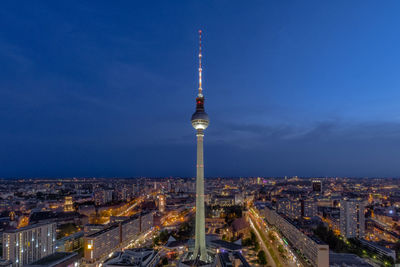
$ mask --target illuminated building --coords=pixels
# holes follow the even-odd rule
[[[106,228],[106,225],[100,224],[88,224],[84,225],[84,234],[86,235],[90,235],[94,233],[98,232]]]
[[[64,212],[73,212],[74,210],[73,201],[71,196],[67,196],[65,197],[64,206]]]
[[[159,211],[163,213],[165,210],[166,200],[164,195],[158,195],[158,205]]]
[[[312,191],[318,193],[322,193],[322,181],[318,179],[313,179],[312,182]]]
[[[355,238],[353,237],[363,238],[365,234],[365,217],[364,212],[365,206],[363,201],[356,199],[345,199],[340,201],[340,231],[341,235],[347,238]]]
[[[119,223],[115,223],[109,227],[95,233],[89,234],[84,237],[84,259],[87,264],[94,263],[107,256],[121,246],[125,246],[134,240],[136,240],[140,234],[145,233],[153,227],[153,212],[148,212],[150,213],[138,214],[130,218]]]
[[[3,233],[3,258],[11,261],[14,267],[20,267],[29,264],[46,256],[54,252],[56,236],[55,232],[56,228],[56,223],[51,223],[49,224],[37,224],[17,229],[8,230]]]
[[[217,205],[225,207],[229,206],[233,206],[235,203],[235,197],[233,196],[229,196],[217,195],[212,198],[212,201],[213,205]]]
[[[58,252],[73,252],[83,247],[84,239],[83,240],[84,235],[84,231],[80,231],[75,233],[57,240],[56,241],[55,246],[55,250]]]
[[[96,205],[103,205],[112,201],[113,199],[113,190],[101,190],[99,189],[94,192],[94,200]],[[118,191],[118,192],[117,196],[124,197],[120,195],[125,192],[123,189],[122,191]]]
[[[9,213],[10,221],[14,221],[16,216],[16,215],[14,211],[12,211]]]
[[[117,196],[118,200],[126,200],[128,197],[128,191],[129,191],[127,187],[123,186],[119,188],[118,188],[116,196]],[[109,202],[108,199],[107,200],[106,198],[106,203]],[[107,194],[106,191],[105,194]],[[107,196],[105,197],[107,198]],[[111,199],[112,201],[112,198]]]
[[[243,192],[241,193],[235,194],[234,199],[235,206],[236,205],[243,205],[245,202],[245,200]]]
[[[269,224],[271,224],[278,228],[281,233],[287,238],[292,247],[297,249],[310,261],[312,266],[323,267],[329,266],[329,246],[314,238],[307,235],[297,228],[297,226],[290,221],[284,218],[274,211],[266,207],[264,210],[264,215]]]
[[[292,219],[299,219],[301,216],[301,210],[302,212],[301,205],[301,201],[297,199],[293,200],[285,198],[282,198],[277,201],[277,212],[283,214],[288,217]]]
[[[115,224],[101,231],[92,234],[85,237],[84,248],[84,254],[85,262],[89,264],[89,263],[93,263],[97,261],[103,257],[105,257],[119,246],[121,240],[120,231],[118,224]]]
[[[103,190],[99,190],[97,189],[94,193],[94,201],[96,205],[102,205],[106,203],[105,198],[105,191]]]
[[[381,258],[383,257],[391,257],[395,263],[396,259],[396,252],[393,250],[385,247],[373,242],[368,241],[363,239],[359,239],[359,240],[361,243],[363,245],[367,247],[373,251],[377,253],[378,257],[382,259],[383,261],[385,260]]]
[[[301,206],[302,216],[307,218],[311,218],[317,216],[317,206],[315,201],[313,200],[315,199],[306,199],[301,201]]]

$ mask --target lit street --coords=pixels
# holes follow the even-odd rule
[[[260,242],[265,248],[268,252],[269,257],[271,257],[276,266],[284,266],[295,267],[302,266],[298,261],[296,257],[289,247],[276,232],[271,229],[268,229],[265,222],[262,219],[256,212],[254,209],[250,209],[249,216],[251,223],[251,225],[254,231],[261,242]],[[282,252],[279,251],[279,247],[283,248]]]

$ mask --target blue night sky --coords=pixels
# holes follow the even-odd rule
[[[190,123],[190,116],[194,111],[197,86],[197,30],[203,28],[204,54],[203,88],[206,99],[206,109],[212,120],[205,136],[205,176],[400,176],[400,16],[400,1],[219,1],[8,1],[3,3],[0,12],[0,177],[59,177],[104,176],[108,177],[157,176],[195,176],[195,132]]]

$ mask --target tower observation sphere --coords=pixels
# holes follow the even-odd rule
[[[209,117],[207,113],[205,112],[204,107],[204,97],[198,97],[196,100],[196,110],[194,114],[192,115],[191,120],[192,125],[196,130],[201,131],[205,130],[208,126],[209,122]]]

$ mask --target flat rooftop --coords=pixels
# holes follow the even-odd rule
[[[372,267],[374,266],[370,264],[366,262],[366,261],[354,254],[344,253],[331,253],[333,252],[329,253],[329,265],[332,266],[347,266],[368,267]]]
[[[78,255],[77,253],[73,252],[56,252],[43,258],[39,260],[28,265],[26,266],[52,266],[61,263]]]

